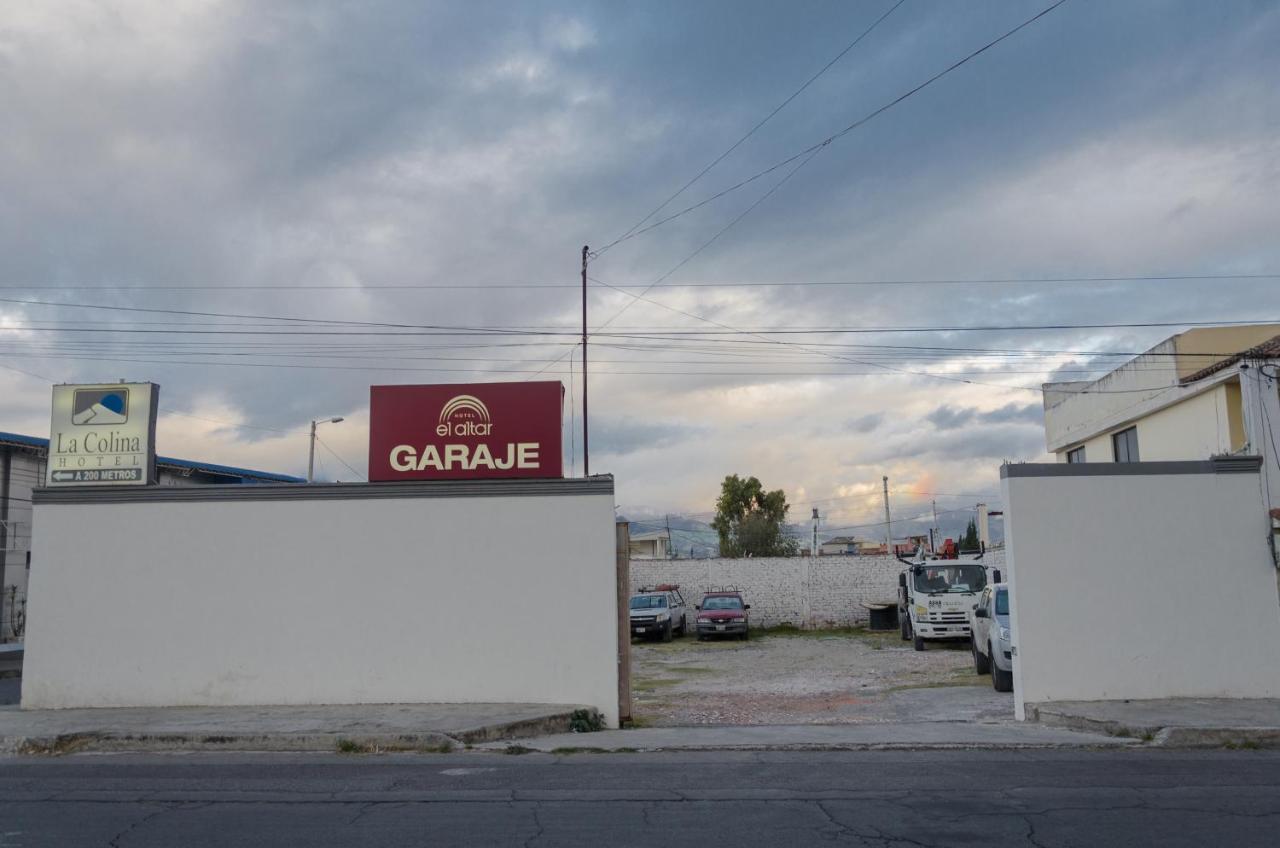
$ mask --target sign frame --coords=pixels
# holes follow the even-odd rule
[[[368,478],[371,483],[428,480],[564,479],[564,385],[558,381],[376,385],[370,387]]]
[[[158,482],[155,447],[159,384],[148,382],[121,382],[113,383],[57,384],[52,387],[50,430],[44,477],[45,487],[151,486]]]

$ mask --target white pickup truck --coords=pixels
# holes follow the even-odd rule
[[[902,640],[913,641],[915,650],[924,651],[926,641],[970,640],[970,615],[979,593],[990,583],[1000,581],[999,571],[995,571],[989,580],[988,570],[979,556],[960,559],[928,559],[919,551],[913,561],[903,561],[907,566],[899,576],[898,608]]]
[[[686,605],[677,585],[662,584],[653,589],[644,589],[631,597],[629,605],[630,630],[632,637],[642,638],[657,637],[669,643],[675,635],[685,636],[687,626]]]

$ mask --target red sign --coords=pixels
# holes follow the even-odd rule
[[[371,387],[369,481],[522,477],[562,478],[562,385],[558,382],[375,386]]]

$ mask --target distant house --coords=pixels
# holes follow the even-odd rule
[[[893,545],[895,554],[906,556],[914,554],[917,549],[922,546],[927,549],[929,545],[929,535],[913,535],[902,539],[895,539]]]
[[[819,555],[855,555],[859,553],[859,545],[863,542],[854,536],[837,536],[822,542],[819,547]]]
[[[669,536],[665,530],[631,534],[629,542],[630,557],[634,559],[667,559],[669,555]]]

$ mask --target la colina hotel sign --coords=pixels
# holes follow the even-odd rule
[[[154,448],[159,386],[152,383],[118,383],[114,384],[60,385],[53,386],[51,427],[45,483],[49,486],[87,485],[149,485],[156,480]]]

